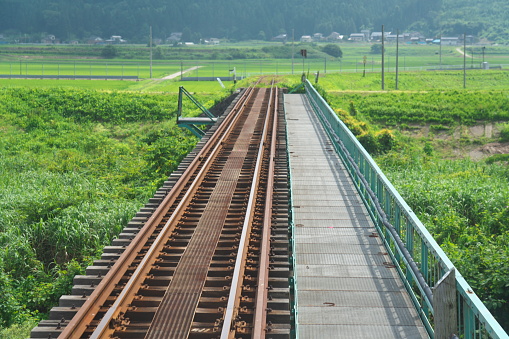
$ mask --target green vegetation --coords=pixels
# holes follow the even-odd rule
[[[507,245],[509,238],[509,169],[506,162],[477,162],[469,159],[453,160],[445,160],[438,156],[428,156],[425,151],[414,147],[402,147],[397,150],[378,157],[377,161],[398,191],[429,230],[481,299],[505,328],[509,329],[509,294],[508,290],[509,272],[507,268],[509,264],[509,249]]]
[[[294,28],[297,39],[302,35],[320,32],[326,36],[335,31],[344,34],[358,33],[361,29],[380,30],[383,23],[387,28],[398,27],[402,30],[418,31],[431,37],[435,35],[456,36],[465,33],[483,37],[498,42],[508,42],[506,24],[509,11],[507,3],[501,0],[487,0],[483,1],[467,0],[420,1],[416,0],[387,0],[378,4],[365,0],[358,1],[354,4],[344,1],[325,0],[299,3],[284,1],[252,0],[249,4],[234,1],[196,2],[173,3],[170,7],[164,0],[153,0],[148,7],[145,1],[133,0],[128,4],[119,0],[109,1],[81,1],[69,2],[44,0],[34,3],[19,1],[0,1],[0,33],[20,42],[40,42],[44,32],[55,35],[57,40],[71,41],[78,40],[85,42],[99,36],[107,40],[113,34],[121,35],[130,42],[147,43],[149,39],[149,24],[153,27],[154,36],[165,40],[173,32],[182,32],[182,41],[198,42],[212,37],[238,41],[254,39],[268,40],[285,32],[289,41]],[[214,18],[209,17],[214,12]]]
[[[459,125],[472,125],[481,120],[488,121],[509,121],[509,99],[506,92],[501,90],[477,90],[462,91],[450,90],[448,91],[402,92],[360,94],[350,93],[339,93],[331,98],[332,104],[342,107],[349,105],[354,105],[356,109],[372,121],[386,125],[399,125],[403,123],[422,124],[432,123],[436,129],[448,129],[452,126]]]
[[[446,99],[447,95],[455,96],[455,93],[471,102],[482,100],[491,101],[490,95],[496,90],[507,90],[509,87],[509,73],[501,70],[467,70],[466,90],[476,90],[477,92],[464,91],[463,86],[463,71],[434,71],[418,72],[400,71],[399,76],[399,90],[409,92],[436,91],[436,94],[430,94],[430,100],[432,95],[439,95],[441,92],[448,103],[453,99]],[[319,85],[332,93],[353,91],[356,95],[362,95],[362,91],[381,91],[381,78],[380,73],[368,73],[363,78],[361,73],[336,73],[329,74],[319,79]],[[393,68],[390,73],[386,73],[385,80],[385,89],[388,91],[395,91],[395,74]],[[397,94],[394,93],[388,96],[394,98]],[[442,100],[442,97],[436,97],[435,100]],[[479,94],[482,98],[474,98]],[[384,96],[380,94],[380,98]]]
[[[73,276],[80,273],[120,231],[176,167],[197,141],[189,132],[175,126],[176,96],[163,94],[145,94],[57,88],[2,88],[0,95],[0,337],[24,337],[37,319],[45,315],[62,294],[69,293]],[[216,90],[212,95],[198,95],[198,99],[209,108],[229,93]],[[186,114],[197,114],[191,103],[186,101],[184,107]]]
[[[175,126],[176,94],[181,84],[207,107],[213,106],[234,88],[233,82],[225,81],[225,90],[216,82],[179,82],[168,80],[149,79],[148,47],[144,46],[116,46],[118,55],[112,59],[100,59],[103,46],[17,46],[0,46],[0,74],[135,75],[147,79],[139,81],[0,79],[0,338],[25,337],[37,318],[42,318],[62,293],[67,293],[74,274],[80,272],[118,232],[175,167],[196,141],[193,136]],[[387,45],[386,91],[381,91],[380,56],[370,54],[371,44],[341,44],[342,58],[336,59],[327,54],[324,44],[294,44],[295,60],[292,68],[292,44],[261,43],[243,45],[178,47],[158,46],[161,59],[153,62],[153,77],[158,78],[196,66],[202,66],[185,76],[228,76],[235,67],[237,77],[278,73],[278,86],[295,87],[304,71],[314,81],[314,72],[321,72],[318,84],[323,94],[354,133],[376,158],[388,176],[438,240],[466,278],[505,326],[508,296],[504,285],[509,279],[505,269],[509,263],[507,249],[509,214],[507,154],[494,155],[476,162],[463,158],[458,152],[475,148],[489,141],[509,141],[509,104],[506,93],[509,86],[509,74],[502,70],[467,70],[467,90],[463,89],[463,71],[424,71],[441,66],[436,46],[400,46],[399,91],[395,91],[395,46]],[[492,64],[509,62],[509,48],[490,46],[485,58]],[[460,131],[485,122],[494,126],[495,134],[476,139]],[[455,47],[442,46],[442,65],[459,65],[464,60]],[[479,65],[481,52],[477,47],[471,65]],[[191,115],[200,113],[186,102],[185,112]],[[303,60],[298,52],[302,48],[308,49],[308,58]],[[254,80],[250,78],[237,82],[236,87],[244,86]],[[367,55],[366,76],[362,77],[363,57]],[[416,133],[416,129],[425,129],[426,133]]]
[[[338,44],[326,44],[322,49],[323,52],[333,57],[337,58],[341,58],[343,54],[341,49]]]
[[[370,52],[373,45],[365,43],[346,43],[342,44],[308,43],[283,44],[266,42],[252,45],[228,44],[217,46],[194,46],[178,47],[158,46],[162,57],[152,62],[152,78],[159,78],[198,66],[195,70],[184,75],[195,77],[224,77],[233,76],[233,68],[237,76],[247,76],[273,74],[295,74],[320,72],[321,75],[339,73],[333,80],[340,90],[380,90],[381,56]],[[144,45],[115,45],[118,55],[113,59],[104,59],[102,55],[102,46],[76,46],[0,45],[0,74],[8,77],[50,75],[109,77],[136,76],[143,80],[150,77],[149,49]],[[422,90],[432,84],[438,89],[463,88],[463,72],[451,70],[410,73],[404,71],[448,69],[461,69],[463,65],[463,56],[457,46],[442,46],[440,56],[438,45],[410,45],[406,44],[399,47],[399,67],[400,73],[399,88],[403,90]],[[492,88],[501,88],[507,80],[506,72],[492,70],[488,72],[479,70],[481,63],[486,60],[493,67],[505,68],[509,61],[509,48],[502,46],[489,46],[483,50],[481,46],[467,48],[467,89],[477,88],[480,78],[490,78],[492,82],[483,84]],[[394,44],[386,44],[386,89],[395,89],[395,75],[396,48]],[[361,81],[353,72],[362,74],[365,68],[367,73],[366,78]],[[300,54],[301,49],[307,49],[307,58],[303,59]],[[443,82],[433,81],[438,77],[442,77]],[[339,55],[339,50],[341,57],[335,57],[330,55]]]
[[[425,2],[414,0],[407,1],[389,0],[376,4],[366,0],[357,1],[355,5],[346,1],[335,2],[330,0],[297,3],[286,1],[253,0],[248,3],[236,1],[192,2],[173,3],[170,7],[164,0],[152,0],[149,7],[143,0],[133,0],[128,3],[117,0],[108,2],[100,1],[76,1],[71,3],[42,0],[38,4],[12,1],[4,1],[0,3],[0,33],[11,33],[20,42],[40,42],[42,32],[55,35],[57,39],[68,41],[79,39],[83,41],[99,36],[108,40],[112,34],[118,34],[130,42],[147,43],[149,39],[149,24],[153,29],[153,36],[165,40],[173,32],[182,32],[182,41],[197,43],[201,40],[213,37],[231,40],[270,39],[282,33],[290,35],[294,28],[297,39],[302,35],[320,32],[327,36],[333,31],[349,34],[357,32],[364,27],[378,30],[384,22],[402,29],[419,20],[428,24],[426,29],[435,28],[434,23],[435,13],[443,8],[441,1],[435,0]]]

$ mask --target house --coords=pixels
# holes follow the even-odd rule
[[[370,40],[373,41],[381,41],[382,39],[382,32],[372,32],[371,35]],[[385,38],[392,33],[390,32],[384,32],[384,36]]]
[[[326,40],[329,41],[334,42],[338,42],[342,40],[344,36],[336,32],[332,32],[329,36],[326,37]]]
[[[220,39],[216,38],[211,38],[209,39],[204,41],[205,44],[210,45],[219,45],[220,41]]]
[[[87,38],[87,43],[92,45],[95,44],[104,44],[104,40],[100,37],[95,37],[93,36],[88,39]]]
[[[303,35],[300,39],[301,42],[313,42],[313,40],[311,36],[307,35]]]
[[[443,45],[459,45],[459,44],[460,41],[458,37],[442,37],[440,43]]]
[[[413,32],[409,33],[403,33],[404,35],[404,39],[406,42],[413,43],[424,43],[426,39],[425,36],[418,32]]]
[[[386,41],[389,42],[396,42],[397,38],[399,42],[405,41],[404,40],[404,35],[402,34],[396,35],[398,34],[390,34],[386,36]]]
[[[351,33],[349,39],[347,40],[351,41],[356,42],[361,42],[365,41],[365,37],[364,33]]]
[[[48,35],[42,39],[41,42],[41,43],[46,44],[59,44],[60,42],[61,41],[54,36],[56,35]]]
[[[277,36],[272,38],[273,41],[286,42],[287,40],[287,34],[280,34]]]
[[[413,44],[417,44],[422,42],[422,39],[419,37],[412,37],[411,36],[410,41]]]
[[[182,33],[180,32],[172,32],[168,38],[167,37],[166,42],[172,44],[180,42],[182,38]]]
[[[114,35],[110,37],[111,38],[107,40],[104,42],[111,44],[115,44],[126,43],[127,41],[121,38],[123,37],[120,36]]]
[[[361,30],[361,33],[364,34],[365,38],[365,41],[369,41],[370,35],[370,30]]]
[[[313,41],[322,41],[324,38],[322,33],[317,33],[313,34]]]

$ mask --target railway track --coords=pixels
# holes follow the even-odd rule
[[[43,321],[31,333],[32,338],[288,338],[291,332],[291,312],[288,216],[289,197],[285,126],[280,93],[276,88],[253,88],[246,89],[232,105],[231,109],[207,135],[208,141],[201,142],[180,167],[112,245],[106,248],[101,259],[88,268],[86,276],[76,277],[72,295],[61,297],[60,306],[51,311],[49,320]]]

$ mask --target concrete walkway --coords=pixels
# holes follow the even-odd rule
[[[288,149],[290,158],[293,207],[296,267],[295,272],[297,303],[297,330],[299,339],[310,338],[388,338],[428,338],[427,334],[406,290],[396,271],[358,194],[342,162],[335,152],[327,136],[304,95],[290,94],[285,96],[288,132]]]

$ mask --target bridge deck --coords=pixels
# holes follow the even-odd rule
[[[285,96],[285,107],[287,118],[294,212],[296,255],[297,310],[298,334],[300,338],[428,338],[427,334],[395,269],[391,267],[390,259],[376,234],[376,230],[340,159],[335,153],[320,124],[303,95],[291,94]]]

